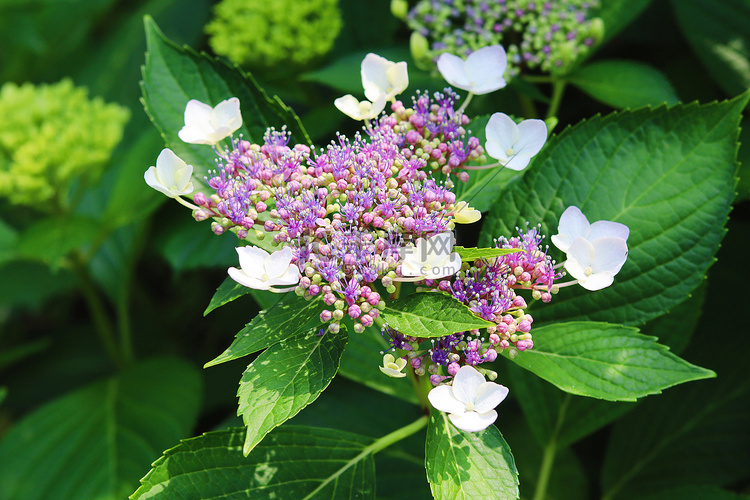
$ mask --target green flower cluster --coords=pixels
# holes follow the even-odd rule
[[[87,88],[73,86],[72,81],[65,79],[58,83],[37,85],[5,83],[0,90],[0,196],[8,198],[11,203],[30,206],[42,210],[64,206],[72,180],[78,179],[85,184],[96,180],[106,165],[114,148],[121,140],[124,126],[129,118],[129,110],[116,104],[107,104],[100,98],[89,99]]]
[[[266,0],[224,0],[215,7],[215,17],[205,28],[210,37],[209,42],[214,52],[244,66],[269,68],[281,64],[305,65],[329,52],[343,24],[337,0],[279,0],[270,2]]]
[[[421,0],[407,14],[406,21],[414,31],[412,37],[412,50],[414,59],[430,66],[442,52],[447,52],[463,57],[480,48],[491,45],[500,44],[506,49],[508,56],[506,79],[516,76],[525,70],[540,70],[547,73],[562,74],[569,70],[576,59],[603,38],[603,24],[600,18],[590,18],[590,12],[599,5],[599,0]]]

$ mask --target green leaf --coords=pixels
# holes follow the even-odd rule
[[[459,246],[454,246],[453,250],[460,255],[462,261],[472,262],[479,259],[487,259],[518,252],[523,251],[522,249],[509,249],[487,248],[466,248]]]
[[[710,0],[678,0],[671,2],[679,25],[684,35],[715,81],[729,95],[735,95],[743,92],[750,87],[750,23],[750,0],[725,0],[721,2]],[[700,68],[694,68],[695,73],[700,73]]]
[[[427,338],[440,337],[474,329],[485,328],[493,324],[474,315],[469,308],[451,296],[442,293],[426,292],[424,293],[416,293],[392,302],[383,310],[381,316],[388,324],[392,328],[408,336]]]
[[[34,355],[46,350],[52,345],[52,340],[49,336],[31,341],[9,348],[5,347],[1,353],[0,351],[0,371],[19,363]]]
[[[642,328],[642,334],[657,337],[660,343],[668,346],[673,353],[680,354],[688,346],[703,312],[706,293],[706,286],[705,282],[695,290],[688,299],[679,304],[666,314],[659,317],[646,324]]]
[[[16,253],[15,248],[18,238],[18,232],[12,227],[0,219],[0,264],[14,259]]]
[[[583,319],[636,325],[657,317],[681,302],[701,283],[725,232],[723,227],[733,200],[737,125],[749,95],[737,99],[705,105],[692,104],[614,113],[604,118],[596,117],[566,130],[549,141],[521,182],[510,185],[501,193],[492,213],[487,218],[478,244],[488,246],[494,237],[511,234],[514,227],[541,221],[543,234],[555,234],[560,215],[570,205],[578,206],[590,221],[607,220],[624,223],[630,227],[629,257],[611,287],[592,293],[579,287],[564,289],[551,302],[533,311],[536,321],[566,321]]]
[[[338,370],[340,359],[347,341],[347,335],[344,328],[337,334],[327,333],[321,336],[317,327],[302,334],[287,339],[273,345],[257,357],[243,373],[237,395],[239,400],[238,415],[241,415],[248,429],[243,451],[246,456],[265,436],[269,431],[282,424],[316,399],[328,385]]]
[[[92,218],[83,216],[70,215],[63,217],[51,217],[39,220],[33,224],[20,235],[17,244],[17,251],[20,256],[44,261],[56,267],[58,260],[66,255],[71,251],[80,247],[94,240],[101,230],[101,223]]]
[[[719,378],[675,388],[658,398],[647,398],[637,410],[618,420],[612,431],[602,470],[602,486],[605,498],[616,499],[642,498],[647,493],[689,485],[711,484],[717,486],[734,484],[747,478],[747,465],[750,461],[750,436],[747,425],[750,420],[750,388],[745,361],[747,342],[742,345],[730,346],[729,350],[743,347],[741,356],[725,356],[721,363],[736,362],[742,364],[719,369]],[[632,434],[638,429],[637,440]]]
[[[175,271],[179,271],[209,267],[226,267],[237,265],[238,259],[235,247],[240,242],[234,234],[229,232],[218,236],[212,231],[209,221],[197,222],[184,210],[178,218],[170,223],[170,230],[157,236],[155,246]]]
[[[708,378],[716,376],[714,372],[691,364],[670,353],[668,347],[656,343],[655,338],[642,335],[635,328],[592,322],[558,323],[534,329],[534,348],[520,353],[512,361],[568,393],[612,401],[634,401],[638,398],[651,394],[658,394],[662,390],[684,382]]]
[[[222,354],[204,365],[204,368],[240,358],[266,348],[290,337],[303,330],[308,323],[319,315],[320,309],[320,299],[307,300],[294,294],[288,294],[269,309],[262,311],[244,328],[237,333],[233,342]]]
[[[205,316],[207,315],[215,309],[224,305],[240,297],[250,293],[251,289],[240,284],[227,276],[217,290],[203,314]]]
[[[419,404],[418,399],[407,378],[396,378],[385,376],[377,367],[383,364],[383,352],[390,348],[384,340],[378,328],[372,326],[366,328],[362,334],[351,333],[343,355],[338,373],[342,376],[385,394],[390,395],[414,404]]]
[[[35,262],[8,262],[0,266],[0,274],[2,278],[2,287],[0,287],[0,304],[11,306],[25,306],[40,310],[44,300],[55,294],[61,293],[74,289],[77,283],[75,276],[64,268],[53,273],[48,266]]]
[[[8,391],[7,387],[0,387],[0,403],[1,405],[7,395]]]
[[[651,4],[652,0],[607,0],[599,3],[598,9],[594,11],[593,15],[600,18],[604,23],[604,38],[602,44],[611,39],[625,28],[631,23]]]
[[[7,432],[0,443],[0,489],[5,497],[29,500],[54,498],[59,500],[88,498],[107,499],[121,499],[131,492],[146,465],[165,448],[190,432],[197,418],[202,381],[195,369],[178,359],[162,358],[135,365],[118,376],[92,384],[48,403],[24,418]]]
[[[360,456],[372,439],[338,430],[290,426],[275,429],[247,458],[242,455],[245,428],[237,428],[224,431],[207,433],[200,437],[189,439],[170,449],[154,463],[153,469],[141,480],[142,486],[131,496],[131,500],[159,499],[170,500],[175,498],[194,499],[204,498],[293,499],[374,499],[375,469],[371,453]]]
[[[214,105],[231,97],[239,97],[244,125],[235,134],[242,134],[246,140],[261,144],[267,127],[275,127],[280,130],[284,125],[292,134],[292,142],[310,144],[309,139],[297,116],[277,98],[270,99],[249,73],[244,72],[236,66],[230,66],[207,55],[197,53],[187,47],[181,48],[166,38],[150,17],[146,16],[144,20],[147,44],[146,63],[144,67],[142,87],[144,107],[167,144],[178,156],[194,167],[194,181],[203,182],[203,177],[211,169],[215,168],[215,154],[210,146],[183,143],[176,134],[184,125],[184,109],[190,98]]]
[[[688,486],[680,486],[652,493],[648,493],[643,496],[639,497],[639,500],[750,500],[750,496],[746,495],[741,495],[712,486],[702,485],[690,485]]]
[[[676,104],[679,100],[672,85],[663,73],[655,68],[646,64],[634,61],[618,60],[600,60],[579,68],[565,78],[571,83],[596,100],[614,108],[637,108],[650,105],[655,106],[663,103]]]
[[[607,401],[587,397],[570,395],[532,373],[512,363],[498,363],[501,370],[507,370],[498,381],[510,387],[511,393],[519,403],[532,433],[538,445],[543,447],[553,440],[560,449],[568,446],[602,428],[636,407],[633,403]]]
[[[518,472],[509,447],[496,427],[492,425],[480,432],[466,432],[458,429],[449,422],[447,414],[433,409],[430,414],[426,445],[426,463],[427,475],[434,498],[452,500],[482,498],[514,499],[519,497]]]

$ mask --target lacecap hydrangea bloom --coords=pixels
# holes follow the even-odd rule
[[[332,47],[342,25],[338,0],[283,0],[270,2],[265,0],[223,0],[214,7],[214,18],[206,27],[210,46],[216,54],[224,56],[238,64],[250,67],[273,68],[281,64],[297,67],[304,66],[326,54]]]
[[[363,82],[379,81],[378,100],[389,94],[392,101],[385,112],[369,118],[363,132],[349,138],[339,135],[323,149],[293,143],[287,130],[268,129],[261,144],[232,136],[213,147],[217,155],[216,166],[205,179],[211,191],[195,193],[190,205],[197,221],[212,220],[211,227],[216,235],[229,232],[263,247],[245,246],[238,249],[240,268],[229,268],[230,277],[244,286],[261,290],[284,291],[292,287],[297,295],[320,301],[321,334],[338,334],[346,317],[357,335],[376,324],[389,346],[379,370],[390,377],[426,376],[438,389],[430,399],[438,410],[449,412],[456,427],[472,432],[485,428],[497,418],[494,409],[508,391],[497,384],[483,385],[485,379],[494,380],[498,375],[481,364],[494,362],[502,351],[512,357],[534,346],[532,334],[533,317],[527,313],[527,300],[550,302],[564,274],[548,254],[539,226],[518,229],[517,235],[495,239],[496,257],[464,261],[454,247],[453,224],[476,222],[481,215],[453,193],[454,181],[467,181],[474,163],[487,163],[483,145],[466,128],[470,118],[457,106],[458,96],[449,88],[432,95],[418,92],[407,101],[397,99],[405,81],[400,64],[368,56],[384,73],[373,77],[363,72]],[[453,333],[439,338],[422,338],[404,334],[386,323],[380,314],[405,281],[414,282],[421,291],[446,296],[465,305],[467,311],[488,322],[488,328]],[[496,138],[500,144],[517,144],[513,136]],[[502,162],[483,167],[502,169]]]
[[[29,206],[41,211],[51,211],[66,205],[70,186],[75,178],[85,186],[96,181],[109,161],[112,151],[121,140],[124,126],[129,118],[129,110],[116,104],[107,104],[100,97],[89,98],[87,89],[75,86],[67,79],[58,83],[41,85],[5,83],[0,90],[0,196],[8,198],[11,203]]]
[[[414,58],[426,67],[433,67],[442,53],[465,57],[483,47],[499,44],[506,48],[509,62],[506,77],[511,78],[530,69],[550,73],[565,73],[578,58],[603,38],[603,25],[600,19],[591,16],[599,4],[599,0],[474,0],[454,1],[420,0],[406,15],[406,22],[413,31],[412,50]]]

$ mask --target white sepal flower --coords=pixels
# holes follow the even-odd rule
[[[406,373],[401,372],[407,364],[407,359],[401,358],[395,359],[393,355],[389,353],[384,355],[383,361],[383,365],[378,368],[386,375],[390,377],[397,378],[401,378],[406,376]]]
[[[518,126],[508,115],[502,113],[494,113],[486,125],[486,135],[487,141],[485,147],[487,154],[496,159],[507,168],[518,171],[523,170],[528,164],[531,158],[539,152],[546,141],[547,135],[547,129],[544,121],[536,119],[523,120]]]
[[[427,239],[421,238],[416,239],[416,246],[412,245],[402,248],[403,258],[401,265],[401,275],[405,277],[419,277],[425,279],[437,279],[455,274],[461,270],[461,259],[458,253],[452,252],[453,246],[453,236],[451,232],[442,232]]]
[[[446,81],[453,86],[478,95],[489,93],[506,86],[506,82],[503,76],[507,67],[507,54],[501,45],[493,45],[478,49],[470,54],[465,60],[455,55],[446,52],[440,55],[437,62],[438,70]]]
[[[581,286],[587,290],[594,291],[608,287],[613,283],[614,277],[620,270],[627,259],[628,251],[627,244],[623,238],[615,237],[603,237],[595,239],[591,242],[579,236],[572,242],[567,251],[567,259],[564,266],[567,272],[578,281]]]
[[[428,394],[428,399],[434,408],[440,411],[447,412],[450,420],[457,428],[469,432],[477,432],[485,429],[495,421],[498,415],[494,408],[505,399],[509,392],[508,388],[497,383],[485,381],[484,377],[473,366],[465,365],[460,368],[453,379],[452,385],[442,385],[434,388]]]
[[[278,285],[292,286],[298,283],[300,279],[300,273],[298,267],[292,263],[293,256],[291,248],[286,247],[271,254],[257,247],[250,246],[236,248],[239,257],[240,269],[232,267],[228,269],[229,276],[241,285],[254,289],[274,291],[273,286]]]
[[[194,189],[191,179],[193,171],[193,167],[187,164],[168,148],[164,148],[156,160],[156,166],[151,166],[144,174],[144,180],[151,187],[171,198],[175,198],[179,196],[190,194]]]
[[[340,111],[355,120],[368,120],[376,117],[382,112],[385,107],[386,101],[386,93],[381,93],[379,97],[373,102],[366,100],[359,102],[357,98],[350,94],[337,98],[334,102],[335,107]]]
[[[456,203],[453,215],[453,222],[460,224],[468,224],[476,222],[481,219],[481,212],[469,206],[466,201],[460,201]]]
[[[385,93],[387,101],[395,99],[395,96],[403,92],[408,86],[409,81],[406,62],[401,62],[395,63],[373,53],[369,53],[364,59],[361,64],[361,77],[365,95],[370,101],[375,102],[379,97],[381,93]]]
[[[551,236],[552,243],[564,252],[567,252],[571,244],[577,237],[581,237],[591,242],[602,237],[616,237],[627,240],[629,233],[629,228],[625,225],[620,223],[602,220],[589,224],[588,220],[578,207],[574,206],[570,206],[563,213],[560,218],[558,228],[558,234]]]
[[[185,125],[178,133],[179,138],[186,143],[214,145],[234,132],[241,127],[243,122],[240,110],[240,102],[238,98],[233,97],[219,103],[214,107],[194,99],[187,103],[184,114]]]

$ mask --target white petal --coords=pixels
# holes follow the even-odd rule
[[[501,45],[494,45],[481,48],[471,53],[467,58],[465,62],[466,73],[469,81],[474,84],[471,90],[474,94],[480,95],[495,91],[507,85],[503,75],[507,67],[507,56],[505,51]]]
[[[463,201],[459,201],[455,206],[453,217],[453,222],[461,224],[468,224],[476,222],[481,219],[481,212],[469,206],[467,202]]]
[[[446,81],[451,85],[460,89],[467,90],[471,90],[472,85],[466,73],[465,64],[464,60],[455,55],[445,52],[439,56],[437,63],[438,70]]]
[[[192,98],[186,105],[184,113],[184,122],[187,127],[196,128],[202,128],[207,126],[210,122],[213,110],[211,106]]]
[[[144,179],[147,184],[154,189],[170,197],[175,197],[172,192],[160,183],[157,177],[156,167],[152,166],[144,173]]]
[[[386,59],[374,53],[369,53],[363,60],[361,64],[361,75],[365,96],[371,101],[375,101],[381,93],[389,91],[390,84],[388,80],[387,71],[390,66],[394,64]]]
[[[512,148],[518,139],[519,135],[517,126],[509,116],[503,113],[494,113],[490,118],[485,128],[487,142],[485,148],[488,154],[492,157],[502,162],[508,159],[507,149]]]
[[[588,220],[578,207],[574,206],[569,206],[563,213],[560,218],[558,226],[558,232],[562,235],[567,235],[568,239],[568,247],[576,237],[588,238],[590,227]],[[567,248],[563,248],[558,245],[561,250],[567,251]]]
[[[401,378],[406,376],[406,373],[401,372],[391,368],[383,367],[385,366],[381,366],[378,368],[382,371],[381,372],[390,377],[395,378]]]
[[[467,432],[477,432],[485,429],[491,425],[497,418],[497,413],[493,410],[482,414],[475,412],[466,412],[462,414],[449,413],[449,418],[456,427]]]
[[[264,250],[250,245],[243,247],[237,247],[236,252],[238,253],[240,266],[245,274],[249,276],[253,276],[257,278],[261,277],[264,271],[264,261],[270,255]]]
[[[386,97],[387,97],[385,93],[381,93],[376,100],[372,102],[368,116],[364,117],[367,119],[371,119],[376,117],[384,110],[386,102]]]
[[[541,120],[533,119],[523,120],[518,126],[519,138],[514,147],[515,153],[521,153],[529,157],[535,156],[541,149],[546,142],[547,134],[547,129],[545,123]]]
[[[354,96],[350,94],[337,98],[334,102],[335,107],[344,114],[355,120],[361,120],[363,119],[358,99]]]
[[[389,83],[389,90],[387,96],[386,95],[387,100],[391,100],[397,95],[401,94],[408,86],[409,81],[408,76],[407,63],[402,61],[389,66],[386,71],[386,76]]]
[[[286,272],[290,265],[293,256],[291,248],[287,246],[268,255],[264,260],[264,268],[265,272],[269,277],[274,278],[280,277]]]
[[[508,161],[503,164],[504,167],[515,171],[520,171],[524,169],[529,163],[531,158],[524,154],[517,154],[512,155]]]
[[[185,126],[178,132],[178,136],[183,142],[193,144],[199,144],[212,145],[216,143],[211,136],[211,132],[201,129]]]
[[[590,291],[596,291],[605,288],[609,286],[613,283],[614,279],[614,275],[609,272],[601,272],[597,273],[594,273],[584,280],[580,281],[579,284],[584,288]]]
[[[474,403],[476,399],[477,389],[487,380],[474,367],[467,365],[463,365],[458,371],[454,377],[452,385],[453,394],[456,399],[465,403]]]
[[[565,262],[564,267],[568,274],[575,279],[581,281],[585,281],[588,277],[585,272],[585,267],[577,260],[573,258],[568,255],[568,258]]]
[[[598,221],[591,224],[591,225],[587,239],[590,241],[603,237],[617,237],[626,240],[629,236],[629,228],[625,224],[609,221]]]
[[[243,121],[240,110],[240,102],[238,98],[234,97],[221,102],[213,109],[213,115],[217,128],[227,129],[228,131],[225,137],[233,133],[242,126]]]
[[[284,274],[279,277],[275,278],[271,280],[272,286],[281,285],[289,286],[299,284],[300,276],[300,272],[298,267],[294,264],[290,264],[284,273]]]
[[[507,396],[509,392],[509,388],[493,382],[486,382],[478,387],[475,401],[474,410],[479,413],[484,413],[493,409],[503,401]]]
[[[615,237],[605,237],[596,239],[592,243],[595,252],[595,256],[592,264],[592,268],[595,273],[606,271],[613,274],[617,274],[627,259],[628,251],[627,245],[624,239]]]
[[[454,397],[450,386],[442,385],[432,389],[428,394],[428,399],[434,408],[440,411],[459,414],[465,412],[465,404],[458,400]]]
[[[267,290],[271,287],[268,283],[253,277],[249,276],[239,269],[232,267],[228,269],[228,273],[231,278],[240,284],[249,288],[257,289],[262,290]]]
[[[567,251],[572,241],[571,237],[566,234],[560,234],[551,236],[551,240],[554,245],[564,252]]]
[[[592,266],[596,253],[593,245],[589,241],[582,237],[576,237],[569,247],[567,253],[567,258],[576,260],[583,268]]]

